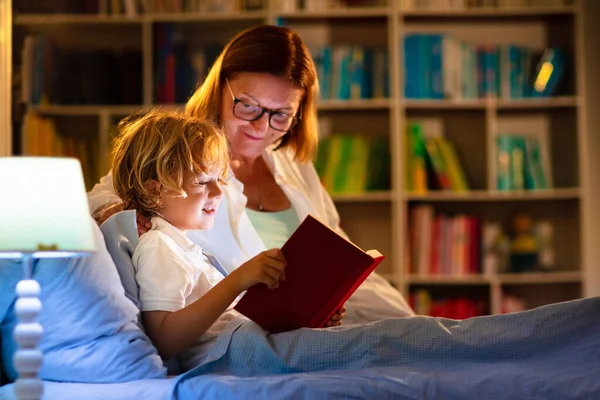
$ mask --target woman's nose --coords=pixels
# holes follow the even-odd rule
[[[265,112],[260,118],[254,121],[250,122],[250,124],[252,128],[255,133],[266,133],[269,127],[269,114]]]

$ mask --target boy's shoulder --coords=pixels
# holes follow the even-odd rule
[[[167,234],[158,230],[151,230],[139,236],[139,241],[132,256],[132,260],[138,258],[142,253],[149,252],[161,252],[168,251],[177,253],[181,251],[180,248],[174,240]]]

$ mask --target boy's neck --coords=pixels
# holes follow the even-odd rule
[[[176,229],[185,235],[187,235],[187,229],[183,229],[178,226],[174,224],[162,215],[157,213],[156,217],[157,217],[162,219],[174,228]]]

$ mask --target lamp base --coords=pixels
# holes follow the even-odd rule
[[[41,399],[43,392],[43,381],[37,376],[42,364],[42,352],[36,348],[41,339],[43,330],[37,319],[41,310],[41,303],[39,299],[40,287],[36,281],[31,279],[31,256],[23,256],[23,267],[25,278],[18,283],[16,288],[17,300],[15,304],[15,314],[18,320],[13,333],[15,340],[19,346],[13,357],[14,368],[18,373],[18,377],[14,385],[14,393],[16,398],[20,400],[36,400]]]

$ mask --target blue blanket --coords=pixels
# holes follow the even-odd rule
[[[178,378],[176,397],[180,399],[198,398],[200,394],[212,394],[207,398],[235,398],[240,395],[249,398],[320,398],[333,395],[343,398],[382,398],[411,399],[434,398],[457,399],[511,399],[534,398],[553,399],[600,398],[600,298],[590,298],[551,305],[520,313],[474,318],[462,321],[420,316],[363,325],[320,330],[303,329],[269,336],[254,323],[240,320],[230,324],[204,363]]]
[[[474,318],[462,321],[420,316],[378,322],[362,326],[348,326],[323,330],[306,329],[269,336],[254,323],[243,320],[233,321],[219,339],[204,363],[174,379],[153,381],[151,386],[142,381],[103,386],[100,392],[97,385],[50,383],[45,400],[72,398],[83,400],[141,398],[150,400],[167,399],[234,399],[241,398],[264,399],[313,399],[318,398],[387,399],[596,399],[600,398],[600,298],[590,298],[545,306],[527,312]],[[0,399],[12,398],[9,387],[0,388]]]

